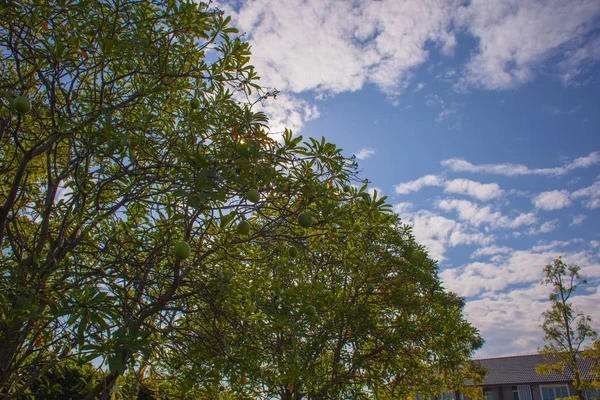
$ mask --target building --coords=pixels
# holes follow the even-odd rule
[[[572,376],[568,374],[562,375],[556,374],[540,375],[536,373],[536,365],[545,363],[543,356],[537,354],[533,355],[514,356],[473,360],[487,368],[487,374],[481,386],[488,400],[551,400],[577,395],[572,383]],[[590,378],[593,365],[592,359],[582,360],[580,362],[580,370]],[[588,400],[600,400],[598,390],[587,391],[586,396]]]

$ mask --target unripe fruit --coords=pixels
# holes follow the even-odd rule
[[[199,194],[195,193],[192,193],[188,198],[188,203],[191,207],[196,208],[200,208],[202,204],[202,200]]]
[[[244,220],[238,224],[238,233],[242,235],[248,235],[250,232],[250,225],[248,221]]]
[[[198,98],[194,97],[190,102],[190,108],[194,110],[199,108],[200,106],[200,102]]]
[[[298,249],[296,247],[292,246],[290,246],[288,250],[289,254],[290,257],[295,258],[298,256]]]
[[[260,199],[260,194],[257,189],[252,189],[247,192],[246,197],[249,201],[253,203],[257,203]]]
[[[176,244],[173,249],[173,253],[176,259],[181,260],[183,260],[189,257],[191,250],[189,244],[183,241]]]
[[[306,308],[306,314],[311,317],[317,316],[316,315],[316,311],[315,307],[311,305]]]
[[[23,114],[28,113],[31,109],[31,104],[28,98],[23,96],[17,96],[13,101],[13,106],[16,111],[21,114]]]
[[[298,218],[298,222],[301,227],[305,228],[309,228],[312,224],[312,216],[310,213],[306,212],[301,214],[300,215]]]

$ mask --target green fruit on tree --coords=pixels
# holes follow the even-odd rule
[[[289,254],[290,257],[294,258],[298,256],[298,249],[294,246],[290,246],[288,250]]]
[[[248,235],[250,232],[250,224],[248,221],[244,220],[238,224],[238,233],[242,235]]]
[[[191,207],[196,208],[200,208],[202,205],[202,200],[199,194],[195,193],[192,193],[188,198],[188,203]]]
[[[301,214],[300,215],[298,218],[298,222],[301,227],[305,228],[309,228],[312,224],[312,216],[310,213],[306,212]]]
[[[200,102],[198,98],[194,97],[190,102],[190,108],[194,110],[199,108],[200,106]]]
[[[317,313],[315,307],[311,305],[311,306],[306,307],[306,314],[311,317],[315,317]]]
[[[344,186],[343,190],[345,193],[349,193],[351,191],[351,187],[349,185],[345,185],[347,186]]]
[[[246,197],[249,201],[253,203],[257,203],[260,199],[260,194],[257,189],[252,189],[247,192]]]
[[[13,101],[13,106],[16,111],[21,114],[23,114],[28,113],[31,109],[31,104],[28,98],[23,96],[17,96]]]
[[[189,244],[183,241],[178,243],[173,247],[173,253],[176,259],[179,260],[183,260],[189,257],[191,250]]]

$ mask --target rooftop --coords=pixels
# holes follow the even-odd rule
[[[487,374],[482,385],[522,384],[531,383],[562,382],[572,381],[572,376],[568,372],[564,375],[553,373],[546,375],[541,375],[536,373],[536,366],[544,363],[544,356],[537,354],[532,355],[524,355],[483,359],[473,360],[487,368]],[[582,372],[590,378],[593,365],[592,359],[580,359],[579,364]]]

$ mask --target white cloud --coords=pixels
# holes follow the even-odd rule
[[[483,201],[487,201],[499,197],[504,193],[497,183],[492,183],[486,184],[466,179],[457,179],[445,181],[440,175],[426,175],[415,180],[399,184],[395,188],[396,194],[406,194],[420,191],[423,187],[430,186],[444,186],[444,192],[449,193],[460,194],[470,196]]]
[[[407,194],[412,192],[416,192],[420,190],[426,186],[441,186],[443,183],[443,179],[436,175],[426,175],[415,180],[407,182],[405,182],[395,186],[395,190],[396,194]]]
[[[571,205],[571,201],[569,192],[565,190],[552,190],[554,191],[543,192],[534,197],[532,201],[535,207],[539,209],[548,210],[555,210],[570,206]]]
[[[393,211],[398,214],[402,217],[402,213],[403,214],[411,210],[413,206],[413,204],[409,202],[400,202],[393,205]]]
[[[588,208],[592,209],[600,207],[600,181],[595,181],[591,186],[584,188],[578,190],[572,193],[572,198],[577,199],[584,199],[584,205]]]
[[[493,240],[493,237],[485,234],[481,232],[475,232],[468,229],[462,224],[458,224],[452,232],[449,237],[448,243],[451,247],[455,247],[461,245],[471,245],[475,244],[484,245],[490,244]]]
[[[491,245],[492,246],[483,247],[478,249],[471,254],[470,258],[472,259],[484,256],[492,256],[502,254],[502,255],[510,253],[513,249],[507,246],[503,246]]]
[[[571,45],[594,27],[594,23],[600,12],[597,0],[580,0],[504,1],[472,0],[469,5],[461,8],[456,21],[464,26],[479,40],[478,50],[465,67],[463,78],[463,84],[480,86],[489,89],[498,90],[510,88],[534,78],[536,68],[551,56],[565,56],[562,68],[566,74],[596,55],[595,50],[582,55],[578,54],[560,53],[561,48]]]
[[[363,147],[365,148],[361,148],[355,155],[357,159],[362,160],[367,159],[375,155],[375,150],[371,148]]]
[[[478,199],[483,201],[487,201],[500,196],[504,193],[497,183],[492,183],[486,184],[466,179],[454,179],[456,180],[446,181],[444,192],[449,193],[464,194]]]
[[[536,245],[532,247],[532,251],[539,252],[551,250],[556,250],[557,248],[561,248],[571,246],[575,244],[581,244],[586,242],[582,239],[578,238],[568,240],[564,241],[559,240],[555,240],[549,243],[544,244],[541,240]]]
[[[522,176],[529,175],[552,176],[562,176],[573,170],[580,168],[586,168],[596,164],[600,163],[600,152],[592,152],[587,156],[578,158],[560,167],[546,168],[536,168],[532,169],[524,165],[507,163],[499,164],[487,164],[475,165],[463,159],[455,158],[444,160],[441,163],[443,167],[454,172],[465,172],[502,175],[507,176]]]
[[[445,260],[445,252],[448,247],[454,247],[464,245],[488,245],[493,242],[493,237],[475,230],[471,227],[456,221],[426,210],[422,210],[414,213],[407,213],[405,216],[406,220],[413,228],[413,233],[418,242],[426,247],[431,257],[441,262]]]
[[[541,248],[526,250],[514,250],[508,253],[507,257],[503,257],[501,262],[474,262],[455,268],[445,269],[440,275],[447,288],[461,295],[470,297],[480,295],[491,296],[499,293],[514,285],[540,282],[543,275],[543,268],[558,256],[563,256],[563,260],[569,264],[573,264],[581,266],[597,266],[598,256],[591,251],[567,252],[559,252],[557,247],[565,247],[561,242],[550,249]],[[599,270],[596,274],[600,274]]]
[[[408,222],[413,226],[413,233],[418,242],[427,248],[430,256],[434,259],[440,261],[445,260],[445,249],[450,233],[457,223],[456,221],[437,215],[427,211],[421,211],[409,216]]]
[[[571,223],[569,223],[569,226],[576,226],[582,224],[587,217],[586,216],[586,215],[581,214],[579,215],[574,216]]]
[[[600,36],[596,36],[582,46],[567,51],[565,59],[558,64],[563,82],[567,85],[579,86],[581,83],[580,77],[591,68],[592,65],[600,60]]]
[[[445,199],[437,201],[437,207],[447,212],[454,211],[458,213],[459,219],[468,223],[473,226],[478,227],[483,224],[488,224],[493,228],[517,228],[522,226],[531,225],[537,222],[537,216],[533,213],[521,213],[514,217],[509,217],[498,211],[492,211],[491,205],[481,207],[467,200]]]
[[[557,229],[560,224],[560,222],[557,218],[553,220],[544,222],[538,227],[533,227],[529,228],[526,232],[526,234],[531,235],[536,235],[542,233],[548,233],[556,229]]]
[[[286,127],[296,133],[300,131],[306,122],[318,118],[320,114],[317,107],[308,103],[307,101],[285,94],[279,94],[276,99],[272,98],[263,101],[257,105],[257,110],[265,112],[269,118],[269,129],[272,135],[277,138],[281,136]]]
[[[437,0],[377,1],[340,2],[333,0],[290,0],[283,2],[274,2],[267,0],[258,0],[250,2],[242,2],[237,13],[225,2],[220,5],[233,15],[240,30],[248,32],[248,38],[252,46],[253,61],[266,85],[296,92],[311,90],[335,93],[358,90],[368,83],[375,83],[384,93],[393,95],[403,89],[412,75],[412,69],[425,61],[429,54],[425,47],[428,42],[437,43],[443,51],[450,52],[456,43],[454,35],[450,30],[454,4]]]

